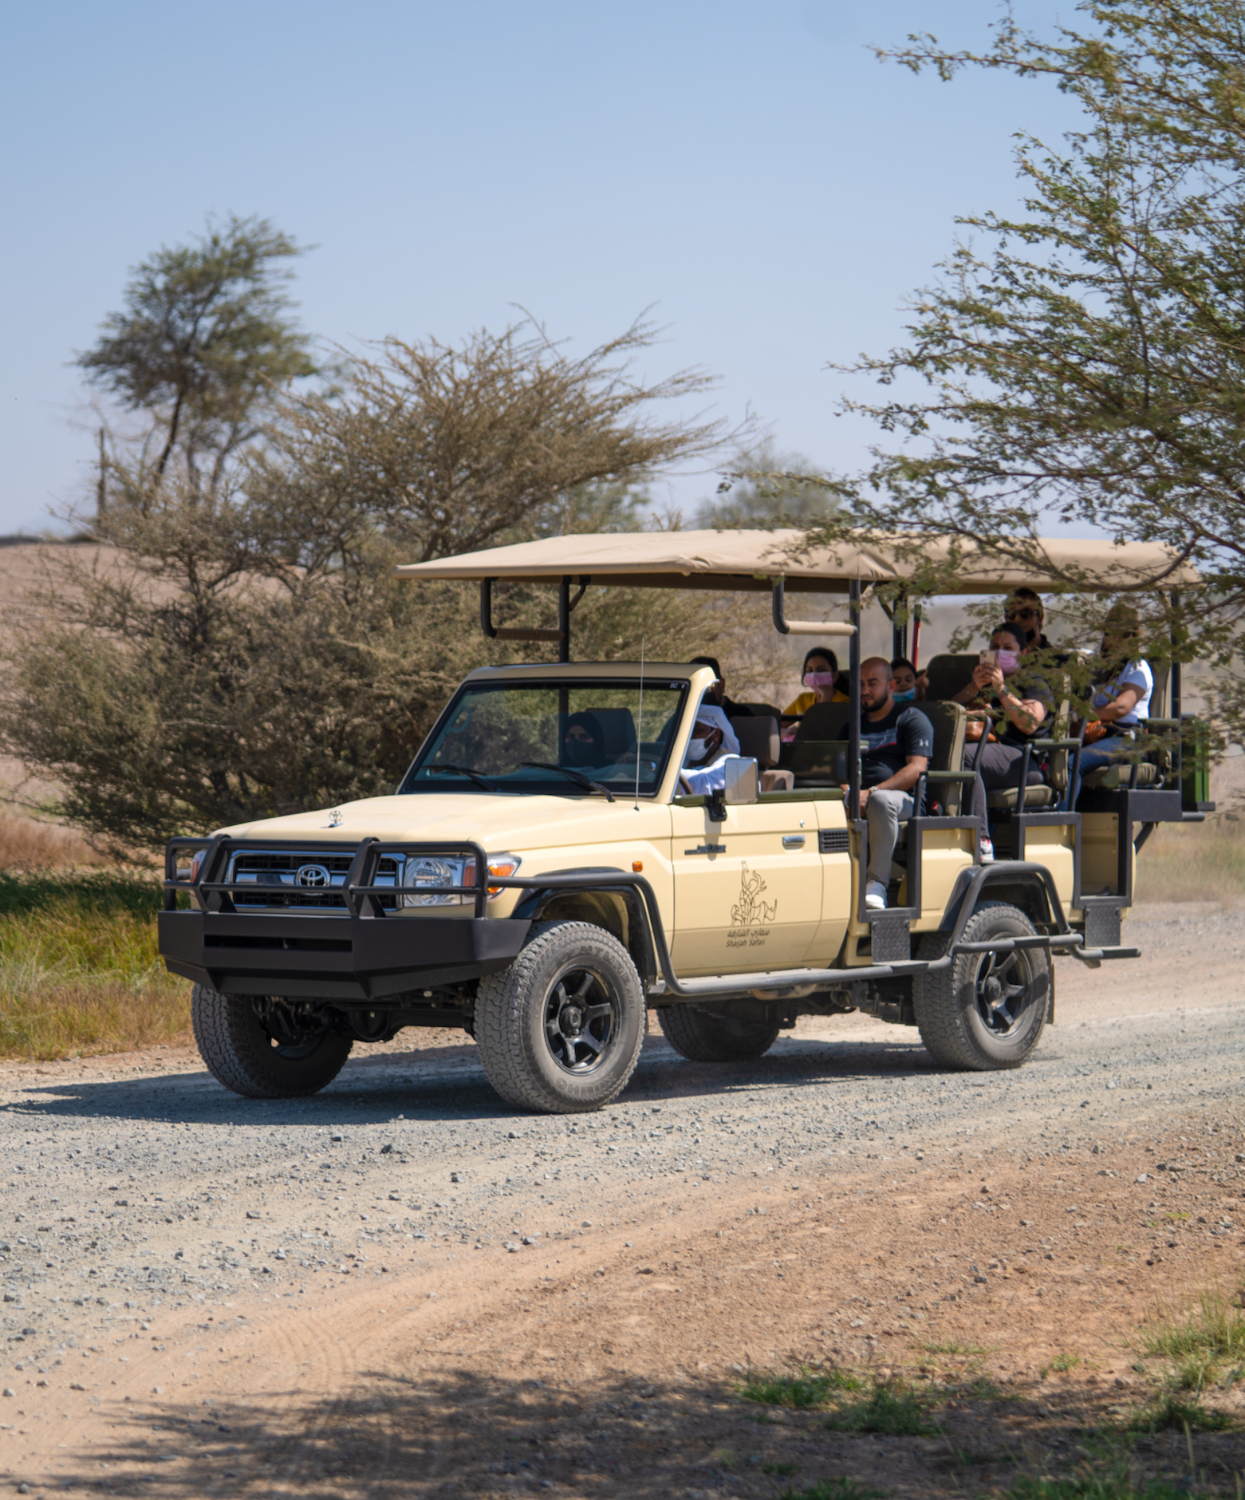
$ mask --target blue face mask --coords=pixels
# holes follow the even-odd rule
[[[892,695],[894,702],[898,704],[905,704],[915,701],[916,693],[915,688],[904,691],[895,691]]]

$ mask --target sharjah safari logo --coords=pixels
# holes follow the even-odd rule
[[[740,901],[732,907],[731,919],[734,926],[752,926],[773,923],[776,914],[777,900],[767,903],[759,898],[767,887],[761,875],[755,872],[750,874],[744,864],[742,871]]]

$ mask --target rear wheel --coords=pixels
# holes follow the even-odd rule
[[[922,1040],[935,1061],[944,1066],[981,1071],[1019,1067],[1037,1046],[1048,1011],[1051,993],[1051,959],[1042,947],[1001,952],[960,953],[946,969],[913,977],[913,1005]],[[1031,936],[1037,931],[1025,913],[1008,904],[986,904],[971,916],[961,940],[975,943]],[[924,961],[944,956],[950,944],[950,934],[934,933],[923,938],[918,955]]]
[[[488,1079],[504,1100],[521,1107],[553,1114],[595,1110],[613,1101],[624,1089],[637,1063],[643,1039],[644,999],[640,979],[628,952],[611,934],[590,923],[565,920],[534,925],[530,938],[512,965],[480,981],[474,1011],[475,1038]]]
[[[762,1016],[756,1019],[740,1019],[709,1014],[686,1006],[670,1006],[658,1010],[659,1023],[667,1040],[683,1057],[696,1062],[732,1062],[760,1057],[772,1047],[780,1031],[779,1022]]]
[[[310,1095],[325,1087],[339,1073],[351,1050],[352,1040],[329,1029],[327,1023],[298,1007],[267,999],[224,995],[198,984],[192,992],[192,1024],[200,1055],[214,1077],[226,1087],[245,1097],[275,1099]]]

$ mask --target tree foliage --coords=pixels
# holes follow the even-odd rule
[[[102,338],[76,361],[125,411],[143,413],[150,423],[139,455],[150,479],[162,476],[175,456],[180,458],[184,476],[197,487],[218,483],[231,453],[255,438],[274,391],[316,372],[306,339],[290,319],[288,262],[301,253],[298,245],[264,219],[232,217],[190,244],[163,248],[133,269],[122,310],[106,317]]]
[[[765,529],[814,526],[831,520],[838,507],[838,496],[822,482],[813,467],[797,455],[780,455],[769,441],[740,453],[724,475],[713,498],[699,506],[696,517],[698,526],[715,529]]]
[[[1208,586],[1184,602],[1185,652],[1230,657],[1245,598],[1245,14],[1235,0],[1085,0],[1083,29],[1061,28],[1050,41],[1025,33],[1008,14],[982,53],[946,51],[927,35],[888,55],[916,70],[933,66],[945,77],[972,66],[1054,77],[1083,110],[1085,125],[1054,147],[1022,134],[1015,154],[1026,195],[1022,215],[983,214],[958,221],[975,236],[956,246],[936,284],[916,296],[905,345],[849,367],[881,382],[885,395],[845,406],[874,417],[885,435],[845,521],[983,541],[1038,573],[1048,566],[1034,540],[1055,519],[1094,525],[1116,541],[1158,541],[1198,567]],[[1169,621],[1154,616],[1156,646]]]
[[[649,384],[633,377],[629,364],[656,336],[644,323],[577,359],[526,323],[497,335],[481,332],[454,346],[389,340],[344,369],[336,395],[297,395],[256,378],[249,442],[237,421],[219,431],[213,480],[207,484],[192,462],[154,466],[144,448],[114,457],[108,504],[92,526],[100,548],[66,549],[39,616],[19,640],[0,717],[0,744],[63,788],[59,811],[113,851],[155,849],[173,832],[193,831],[390,792],[457,681],[474,666],[541,650],[483,640],[475,587],[398,580],[393,565],[554,531],[632,529],[641,523],[646,480],[663,464],[711,449],[718,436],[714,423],[658,419],[658,403],[706,389],[706,377],[691,371]],[[702,597],[591,589],[573,615],[577,657],[638,656],[642,638],[650,660],[714,647],[724,626]],[[549,625],[555,608],[551,590],[498,589],[498,612],[515,624]],[[171,384],[127,387],[164,422]],[[195,398],[196,423],[225,407]],[[263,348],[289,347],[278,327]]]

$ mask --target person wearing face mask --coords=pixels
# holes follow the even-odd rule
[[[805,655],[802,674],[804,689],[785,710],[785,716],[802,716],[814,703],[849,702],[849,693],[837,686],[838,664],[836,655],[827,648],[813,647]]]
[[[1036,673],[1021,667],[1025,636],[1020,626],[1006,623],[993,631],[990,646],[975,669],[968,684],[953,698],[970,708],[970,731],[974,723],[980,726],[979,737],[964,748],[964,769],[978,772],[969,789],[969,815],[977,820],[982,857],[989,861],[994,855],[988,832],[986,798],[989,791],[1019,786],[1026,741],[1040,735],[1042,725],[1053,711],[1053,694],[1048,684]],[[1027,784],[1040,784],[1043,778],[1041,765],[1031,758]]]
[[[604,744],[604,735],[599,721],[591,712],[581,711],[569,715],[563,734],[561,764],[573,769],[596,768],[606,765],[607,759]]]
[[[925,674],[919,673],[909,660],[903,657],[894,659],[891,663],[892,681],[893,688],[892,696],[895,703],[903,705],[924,701],[928,680]]]
[[[699,708],[680,774],[680,781],[684,790],[694,795],[705,795],[725,788],[725,758],[740,754],[740,744],[725,713],[715,705],[703,702]]]

